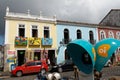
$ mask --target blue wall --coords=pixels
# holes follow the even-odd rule
[[[77,39],[77,34],[76,36],[77,33],[76,32],[78,29],[81,30],[82,34],[82,39],[87,40],[88,42],[89,38],[89,31],[93,31],[94,37],[94,38],[96,41],[97,43],[98,41],[98,35],[97,28],[93,26],[91,26],[91,25],[87,27],[85,26],[86,27],[82,26],[76,26],[62,25],[57,25],[57,45],[59,48],[60,44],[60,40],[61,42],[64,37],[64,29],[68,29],[69,31],[69,38],[73,40]]]

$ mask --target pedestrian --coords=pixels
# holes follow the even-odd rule
[[[100,72],[96,70],[94,70],[94,80],[100,80],[100,79],[102,76],[102,72]]]
[[[37,78],[34,80],[47,80],[47,74],[45,73],[38,73]]]
[[[50,61],[48,57],[47,62],[48,66],[50,66]]]
[[[74,66],[74,74],[75,80],[79,80],[79,75],[77,66]]]

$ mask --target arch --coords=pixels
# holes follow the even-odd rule
[[[112,31],[109,31],[108,34],[109,39],[110,38],[114,38],[114,35]]]
[[[77,39],[81,39],[82,37],[81,29],[80,31],[78,28],[77,33]]]
[[[120,39],[120,32],[118,32],[120,31],[116,32],[116,37],[119,41]]]
[[[106,38],[106,35],[103,29],[102,31],[101,29],[100,34],[100,40],[101,40]]]
[[[68,29],[64,29],[64,43],[67,44],[69,43],[69,30]]]
[[[94,40],[94,36],[93,31],[89,31],[89,38],[90,40]]]

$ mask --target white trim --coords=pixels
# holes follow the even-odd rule
[[[100,30],[100,40],[102,40],[101,37],[101,32],[103,32],[104,38],[105,40],[106,36],[105,31],[104,30]]]
[[[40,34],[39,25],[37,29],[38,29],[38,36],[40,39]]]
[[[25,34],[25,38],[27,36],[26,31],[27,31],[26,26],[24,23],[18,23],[17,28],[17,36],[19,36],[18,32],[19,34],[19,25],[24,25],[25,32],[24,36]]]
[[[16,29],[17,33],[16,36],[20,36],[18,35],[19,31],[19,24],[17,24],[17,31]]]
[[[55,50],[56,52],[56,48],[45,48],[45,50]],[[44,48],[42,48],[39,50],[44,50]]]
[[[8,44],[9,42],[8,43],[9,39],[8,37],[10,36],[8,36],[9,32],[9,21],[7,19],[5,22],[5,44]]]
[[[53,37],[51,35],[52,30],[51,32],[51,27],[49,26],[48,25],[49,29],[49,38]]]
[[[96,28],[95,31],[96,31],[94,35],[95,37],[97,43],[99,39],[98,38],[98,28]],[[96,33],[96,37],[95,35]]]
[[[25,53],[27,49],[23,48],[15,48],[15,52],[17,57],[18,55],[17,51],[20,50],[25,50]]]
[[[25,48],[15,48],[16,52],[18,50],[28,50]]]
[[[37,26],[37,29],[36,27],[37,31],[37,35],[39,39],[39,30],[38,25],[31,24],[30,29],[30,37],[32,37],[32,28],[33,30],[32,26]]]
[[[49,38],[51,38],[50,26],[48,25],[44,25],[46,26],[43,26],[43,39],[44,37],[44,30],[48,30],[49,32]],[[48,29],[44,29],[46,27],[50,28]]]
[[[23,13],[16,13],[10,12],[5,16],[7,17],[18,18],[22,18],[30,20],[40,20],[44,21],[48,22],[46,21],[56,22],[56,18],[51,17],[51,19],[49,16],[49,18],[45,16],[43,16],[39,17],[38,15],[34,15],[28,14],[30,15]]]
[[[32,37],[32,25],[30,25],[30,37]]]
[[[24,23],[25,29],[25,37],[27,37],[27,29],[25,24]]]
[[[120,39],[120,32],[118,30],[116,33],[116,37],[119,41]]]
[[[109,31],[108,34],[109,39],[110,38],[114,38],[114,35],[112,31]]]

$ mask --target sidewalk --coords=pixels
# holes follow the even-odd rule
[[[9,71],[3,72],[0,71],[0,79],[9,78],[10,76],[10,72]]]
[[[111,80],[120,80],[120,76],[112,76],[108,79]]]

